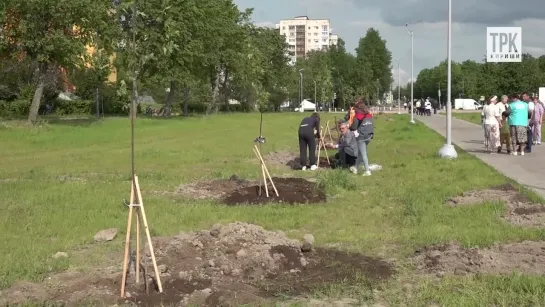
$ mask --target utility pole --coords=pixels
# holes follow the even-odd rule
[[[411,119],[410,123],[415,124],[414,117],[414,36],[414,32],[408,29],[409,23],[406,24],[407,31],[411,37]]]
[[[375,80],[377,81],[377,96],[379,106],[381,103],[380,103],[381,101],[379,95],[379,89],[380,91],[379,84],[379,79]]]
[[[315,110],[316,112],[318,108],[317,107],[317,93],[316,95],[317,89],[316,80],[314,80],[314,98]]]
[[[402,114],[401,113],[401,108],[400,91],[400,63],[398,59],[395,59],[393,60],[397,62],[398,78],[398,115]]]
[[[439,154],[442,158],[453,159],[457,158],[457,153],[455,148],[452,144],[452,137],[451,133],[452,127],[452,105],[451,101],[452,97],[452,58],[451,54],[452,44],[452,0],[448,0],[448,29],[447,52],[447,95],[446,118],[446,144],[440,149]]]
[[[299,71],[300,75],[300,104],[301,112],[304,112],[303,105],[303,73],[304,69],[300,69]]]

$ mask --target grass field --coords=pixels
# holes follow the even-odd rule
[[[481,113],[479,112],[475,113],[454,113],[451,115],[455,118],[456,118],[464,120],[477,124],[481,125]]]
[[[284,167],[269,165],[274,173],[318,178],[334,198],[326,204],[307,206],[228,207],[205,201],[191,202],[155,194],[150,191],[174,191],[179,185],[202,179],[227,178],[234,174],[244,177],[258,178],[258,172],[251,148],[259,132],[259,116],[254,114],[234,114],[209,117],[167,120],[141,119],[136,124],[136,166],[142,188],[152,235],[172,235],[184,230],[207,228],[216,223],[241,221],[258,224],[268,229],[279,229],[298,239],[304,233],[313,233],[319,246],[336,242],[340,248],[398,260],[398,278],[383,285],[381,289],[383,300],[392,306],[428,306],[433,303],[445,306],[539,306],[545,293],[545,279],[515,275],[503,277],[478,276],[449,277],[439,280],[413,275],[405,260],[418,247],[455,240],[466,246],[486,246],[498,242],[543,239],[545,232],[540,229],[525,229],[512,226],[498,219],[504,207],[498,203],[448,209],[444,204],[445,199],[465,191],[504,183],[508,180],[467,153],[460,153],[459,160],[449,161],[438,159],[435,152],[445,141],[421,124],[409,125],[406,115],[380,116],[375,121],[376,135],[369,149],[370,161],[383,165],[384,169],[368,177],[354,176],[342,171],[294,172]],[[55,260],[51,257],[54,253],[88,246],[97,230],[114,227],[121,229],[118,237],[123,237],[127,211],[121,200],[128,199],[130,190],[130,125],[126,118],[114,118],[96,122],[69,121],[29,128],[14,122],[0,122],[0,240],[2,247],[0,258],[0,290],[21,279],[40,280],[51,272],[82,266],[81,258]],[[267,139],[263,152],[283,150],[297,151],[296,129],[301,118],[301,114],[264,114],[263,134]],[[117,239],[106,247],[96,248],[96,257],[86,260],[87,264],[104,260],[109,250],[123,250],[122,239]],[[369,296],[369,289],[356,287],[351,293],[339,289],[336,295]],[[404,280],[414,285],[409,292],[403,285]],[[455,114],[470,119],[479,114]]]

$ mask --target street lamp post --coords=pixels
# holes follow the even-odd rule
[[[457,158],[457,153],[454,146],[452,144],[452,137],[451,133],[452,127],[452,105],[451,101],[452,95],[451,88],[452,80],[451,71],[452,67],[451,67],[452,31],[452,0],[448,0],[448,29],[447,52],[447,97],[446,120],[446,144],[439,150],[439,154],[442,158],[453,159]]]
[[[314,80],[314,97],[315,111],[316,113],[317,107],[317,97],[316,90],[317,92],[316,80]]]
[[[381,101],[379,97],[380,93],[379,90],[380,92],[380,84],[378,78],[377,80],[377,96],[379,106],[381,103]]]
[[[407,31],[411,37],[411,119],[410,123],[414,124],[415,123],[414,118],[414,36],[414,32],[410,30],[409,31],[408,25],[409,27],[409,23],[406,24]]]
[[[400,91],[400,64],[399,60],[395,59],[393,60],[397,62],[398,70],[397,68],[398,72],[398,115],[402,114],[401,113],[401,108]]]
[[[300,69],[299,71],[300,75],[300,108],[301,112],[304,112],[303,105],[303,73],[304,69]]]

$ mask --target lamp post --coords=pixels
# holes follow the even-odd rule
[[[316,113],[317,109],[317,96],[316,92],[317,88],[316,85],[316,80],[314,80],[314,98],[315,110]]]
[[[407,23],[406,26],[407,31],[411,37],[411,119],[410,123],[414,124],[415,123],[414,118],[414,36],[414,32],[408,29],[410,28],[408,27],[410,23]]]
[[[395,62],[397,62],[398,69],[398,115],[402,114],[401,113],[401,108],[400,91],[400,63],[398,59],[394,59]]]
[[[300,111],[303,112],[304,112],[303,103],[303,75],[304,69],[300,69],[299,71],[300,75]]]
[[[452,127],[452,105],[451,100],[452,96],[451,87],[452,82],[451,69],[452,69],[451,64],[452,30],[452,0],[448,0],[448,29],[447,52],[447,91],[446,126],[446,144],[439,150],[439,154],[442,158],[453,159],[457,158],[457,153],[452,143],[452,137],[451,133]]]
[[[377,81],[377,96],[379,106],[381,103],[381,101],[379,97],[380,93],[379,90],[380,92],[380,86],[379,79],[375,80]]]

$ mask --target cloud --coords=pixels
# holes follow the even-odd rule
[[[255,25],[259,27],[275,28],[276,24],[275,22],[267,21],[263,21],[259,22],[254,22]]]
[[[462,23],[470,23],[481,24],[491,26],[507,26],[522,18],[544,18],[543,13],[545,10],[545,3],[541,0],[524,0],[522,4],[521,1],[503,0],[483,0],[479,1],[465,0],[452,0],[452,12],[453,20]],[[448,20],[448,2],[444,0],[390,0],[386,1],[352,0],[352,3],[356,6],[366,8],[373,7],[380,10],[382,19],[389,24],[400,26],[415,20],[424,20],[430,22],[439,22]]]
[[[393,58],[399,58],[403,73],[402,85],[410,80],[411,70],[411,39],[404,24],[413,21],[421,20],[424,21],[410,26],[414,34],[414,77],[416,78],[420,70],[436,66],[447,57],[447,34],[448,2],[444,0],[392,0],[382,1],[360,0],[278,0],[274,1],[252,0],[233,0],[242,8],[255,7],[254,19],[257,23],[276,24],[279,20],[291,18],[300,15],[306,15],[314,19],[330,19],[332,28],[346,43],[347,51],[354,52],[360,38],[364,36],[368,28],[372,27],[378,30],[383,39],[387,40],[387,47],[391,52]],[[461,62],[469,59],[482,62],[486,53],[486,26],[522,26],[522,51],[537,56],[545,54],[545,41],[542,37],[542,32],[545,27],[545,1],[541,0],[510,1],[504,0],[482,0],[478,1],[460,0],[453,0],[452,55],[454,61]],[[396,80],[397,70],[393,76]],[[396,69],[397,64],[393,63]]]

